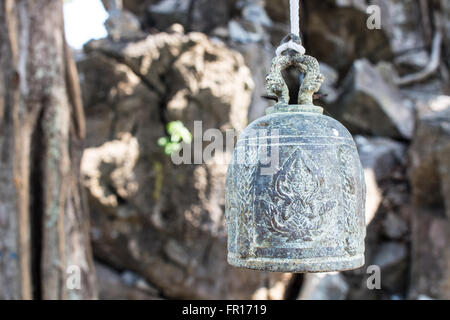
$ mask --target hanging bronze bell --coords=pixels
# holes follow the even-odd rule
[[[355,144],[351,135],[345,127],[333,118],[323,115],[323,108],[313,105],[313,96],[319,89],[325,77],[320,73],[318,61],[313,57],[296,53],[289,50],[287,54],[274,58],[270,72],[266,79],[266,88],[269,95],[277,98],[278,103],[266,110],[266,115],[252,122],[242,133],[238,139],[226,177],[226,226],[228,237],[228,262],[234,266],[266,271],[285,272],[321,272],[340,271],[360,268],[364,263],[365,214],[365,188],[364,175]],[[289,91],[281,72],[288,67],[296,67],[304,76],[296,105],[289,105]]]

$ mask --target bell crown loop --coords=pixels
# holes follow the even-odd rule
[[[304,74],[304,78],[300,87],[298,95],[298,104],[303,105],[314,106],[313,101],[313,94],[319,91],[321,85],[325,78],[321,73],[318,61],[314,57],[299,53],[293,50],[287,49],[279,56],[277,56],[273,59],[269,74],[266,77],[266,87],[267,95],[271,97],[277,98],[278,104],[289,105],[289,89],[282,75],[282,71],[291,66],[295,67]],[[291,41],[298,43],[300,43],[300,38],[293,34],[288,34],[281,42],[282,44]]]

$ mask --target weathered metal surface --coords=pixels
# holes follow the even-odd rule
[[[228,262],[234,266],[266,271],[289,272],[324,272],[354,269],[364,265],[365,219],[364,215],[365,191],[364,177],[355,144],[350,133],[339,122],[322,114],[323,109],[312,104],[312,96],[318,90],[323,79],[316,58],[304,55],[294,54],[275,58],[270,73],[267,78],[267,90],[269,94],[278,97],[279,103],[267,110],[267,114],[250,124],[239,137],[231,164],[228,170],[226,184],[226,215],[228,239]],[[288,105],[288,90],[280,71],[291,65],[297,66],[306,75],[299,91],[299,105]]]

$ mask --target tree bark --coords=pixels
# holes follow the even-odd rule
[[[65,41],[61,0],[0,0],[0,299],[89,299],[96,298],[95,274],[88,231],[88,212],[79,178],[79,169],[84,136],[84,117],[77,75],[73,59]],[[81,282],[76,281],[79,274]]]

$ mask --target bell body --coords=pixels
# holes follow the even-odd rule
[[[338,121],[322,114],[323,108],[307,105],[278,105],[268,109],[268,114],[251,123],[239,137],[227,174],[226,187],[226,223],[228,238],[228,262],[234,266],[266,271],[287,272],[325,272],[355,269],[364,265],[365,212],[365,190],[364,175],[355,144],[350,133]]]

